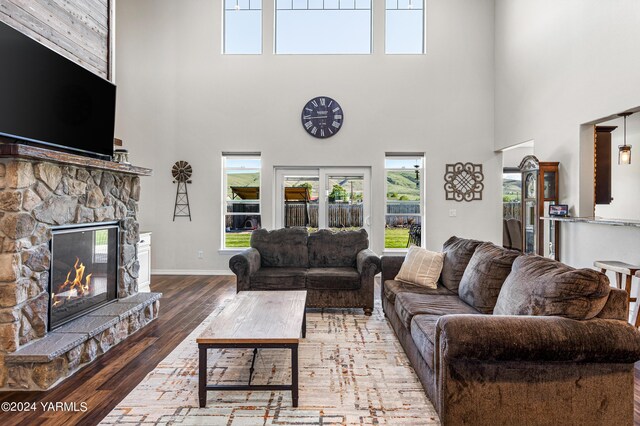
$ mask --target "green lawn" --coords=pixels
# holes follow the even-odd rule
[[[408,228],[385,228],[385,248],[406,248],[408,238],[409,230]],[[240,248],[249,247],[250,233],[226,233],[226,247],[231,248]]]
[[[407,243],[409,234],[409,228],[385,228],[385,248],[406,248]]]
[[[249,247],[250,238],[251,234],[249,233],[226,233],[226,248],[242,248]]]

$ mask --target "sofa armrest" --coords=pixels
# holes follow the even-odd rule
[[[381,280],[383,284],[387,280],[394,280],[401,268],[403,262],[406,256],[393,256],[383,255],[381,258],[381,267],[382,275]]]
[[[250,277],[261,267],[261,259],[259,251],[254,248],[249,248],[231,257],[229,261],[229,266],[231,270],[237,277],[237,291],[250,290]]]
[[[640,332],[624,321],[599,318],[581,321],[552,316],[449,315],[445,315],[438,320],[436,330],[436,349],[441,362],[451,360],[512,361],[546,361],[588,363],[633,363],[640,360]]]
[[[373,251],[369,249],[365,249],[360,251],[357,255],[356,263],[358,272],[361,275],[369,275],[372,277],[377,274],[380,270],[380,259]]]

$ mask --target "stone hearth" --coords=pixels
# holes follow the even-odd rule
[[[136,219],[140,194],[140,175],[150,175],[150,170],[38,148],[13,144],[0,144],[0,186],[0,390],[46,389],[142,327],[157,316],[160,295],[151,295],[136,299],[129,297],[138,294],[137,280],[139,268],[136,247],[139,237],[139,225]],[[47,326],[48,318],[51,226],[117,221],[120,227],[120,243],[118,281],[118,298],[126,298],[131,306],[116,302],[123,311],[118,313],[110,320],[103,318],[103,327],[89,332],[81,340],[76,334],[75,345],[67,337],[66,346],[48,352],[56,356],[49,360],[25,357],[39,347],[46,346],[60,337],[58,331],[48,334]],[[60,329],[73,328],[74,321]]]

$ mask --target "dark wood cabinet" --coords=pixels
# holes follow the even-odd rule
[[[600,204],[607,205],[611,203],[612,199],[611,194],[611,175],[612,159],[611,132],[615,130],[618,126],[595,126],[594,143],[594,194],[595,204]]]

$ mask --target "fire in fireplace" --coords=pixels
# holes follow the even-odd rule
[[[49,306],[49,331],[54,329],[73,319],[85,314],[116,299],[117,287],[118,253],[118,232],[119,228],[117,223],[103,223],[97,224],[59,228],[54,228],[51,243],[51,270],[49,286],[50,301]]]

